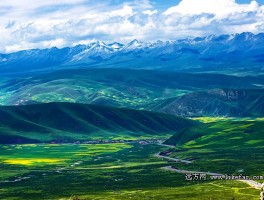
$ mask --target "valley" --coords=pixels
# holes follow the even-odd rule
[[[150,144],[128,143],[124,144],[93,144],[89,145],[67,144],[6,145],[0,147],[0,158],[1,170],[0,183],[1,189],[0,198],[5,199],[72,199],[76,198],[83,199],[121,199],[125,198],[134,199],[143,199],[151,197],[153,199],[169,199],[173,198],[182,199],[201,199],[220,198],[226,200],[232,198],[244,200],[252,200],[257,198],[259,194],[258,190],[251,189],[247,184],[234,181],[185,181],[185,175],[163,170],[168,164],[178,166],[177,162],[169,161],[154,157],[154,154],[158,151],[163,151],[168,148],[155,144]],[[224,189],[225,197],[221,196]]]
[[[232,180],[211,180],[208,175],[207,180],[186,180],[186,174],[181,172],[198,172],[231,174],[235,175],[244,174],[250,176],[263,175],[262,161],[263,149],[263,130],[264,122],[262,118],[255,119],[251,118],[194,118],[196,121],[186,120],[170,116],[172,120],[182,120],[187,125],[174,133],[160,135],[154,132],[149,136],[145,133],[140,136],[137,130],[134,130],[133,139],[127,141],[121,139],[114,142],[108,137],[114,133],[103,134],[105,139],[93,140],[93,144],[85,144],[93,135],[82,135],[83,141],[74,134],[67,133],[73,136],[71,140],[56,140],[48,140],[49,144],[42,140],[43,136],[38,130],[34,133],[19,133],[24,136],[33,135],[42,143],[31,141],[20,144],[7,142],[0,146],[0,164],[1,168],[0,185],[1,191],[0,198],[5,199],[107,199],[122,199],[126,197],[133,199],[143,199],[151,197],[153,199],[205,199],[220,198],[224,200],[229,200],[233,198],[241,200],[253,200],[259,197],[259,191],[245,183]],[[29,120],[30,112],[37,114],[36,110],[41,108],[41,105],[35,105],[28,109],[29,106],[7,107],[8,113],[12,110],[17,118],[24,117],[24,123]],[[59,106],[69,110],[68,104],[43,104],[50,106]],[[123,131],[118,133],[117,138],[127,138]],[[60,137],[61,134],[54,133],[53,137]],[[94,109],[103,108],[107,108],[95,106]],[[179,169],[178,174],[173,169]],[[221,196],[224,190],[225,197]],[[40,109],[48,111],[53,109]],[[60,120],[50,119],[54,122]],[[172,170],[166,170],[170,166]],[[42,119],[44,115],[39,114]],[[0,137],[5,138],[6,134]],[[125,112],[121,108],[120,112]],[[160,152],[160,156],[155,156]],[[75,108],[75,112],[79,110]]]
[[[151,43],[146,43],[135,40],[125,45],[117,43],[109,44],[98,42],[72,47],[28,50],[0,55],[0,199],[11,200],[31,200],[54,199],[71,200],[136,199],[169,200],[173,199],[182,200],[254,200],[259,198],[261,179],[244,181],[210,178],[211,175],[219,175],[263,177],[264,173],[263,163],[264,147],[264,80],[261,53],[263,49],[262,34],[241,33],[234,35],[213,36],[186,40]],[[202,180],[186,180],[187,174],[201,172],[208,175]]]

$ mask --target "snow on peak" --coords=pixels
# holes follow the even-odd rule
[[[117,50],[121,49],[124,45],[116,42],[112,43],[107,45],[112,48],[112,49],[116,51]]]
[[[135,39],[134,40],[127,44],[124,48],[126,50],[132,50],[142,48],[146,46],[146,43],[144,43]]]

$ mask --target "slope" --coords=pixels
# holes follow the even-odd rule
[[[264,107],[263,103],[264,99],[264,89],[214,89],[212,90],[198,91],[194,92],[178,97],[167,99],[161,103],[156,105],[151,109],[158,111],[179,116],[210,116],[214,117],[218,116],[231,117],[243,117],[264,116]]]
[[[262,88],[264,84],[264,78],[261,76],[249,76],[243,77],[233,76],[229,76],[218,74],[197,74],[179,73],[163,71],[139,70],[117,69],[76,69],[74,70],[62,71],[39,75],[20,77],[13,77],[0,83],[0,92],[2,105],[20,105],[36,103],[59,102],[72,102],[120,107],[124,107],[136,109],[149,109],[164,102],[164,100],[175,98],[194,91],[217,88],[242,89],[255,89]]]
[[[39,104],[24,106],[20,106],[0,107],[0,143],[26,143],[49,142],[53,141],[60,142],[67,142],[106,139],[132,139],[144,137],[165,137],[179,130],[196,124],[194,121],[163,114],[144,111],[140,111],[125,109],[121,109],[91,105],[64,103],[50,103],[48,104]]]
[[[264,141],[264,123],[263,119],[251,120],[243,120],[241,119],[237,121],[229,120],[205,124],[199,126],[188,128],[177,133],[165,142],[165,144],[176,146],[170,156],[189,160],[194,162],[187,168],[201,171],[231,174],[241,174],[260,176],[264,173],[263,165]]]

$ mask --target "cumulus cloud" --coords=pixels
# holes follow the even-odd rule
[[[124,6],[122,9],[116,10],[110,12],[110,17],[120,16],[121,17],[132,16],[134,14],[133,9],[131,6]]]
[[[257,2],[253,0],[248,4],[239,4],[234,0],[198,0],[200,1],[192,0],[182,0],[178,5],[170,8],[165,11],[163,15],[167,17],[167,23],[171,25],[173,20],[182,20],[184,19],[188,21],[178,23],[184,25],[179,27],[191,32],[194,30],[198,30],[199,34],[203,35],[208,34],[236,33],[245,32],[251,32],[256,33],[260,31],[259,25],[261,24],[264,19],[264,6],[260,6]],[[174,29],[175,27],[178,25],[174,25]]]
[[[155,14],[157,14],[157,10],[146,10],[142,12],[144,13],[143,14],[151,16]]]
[[[233,0],[198,0],[200,1],[194,0],[182,0],[177,6],[169,8],[166,12],[163,13],[166,15],[170,15],[175,13],[179,13],[185,15],[199,15],[204,13],[213,14],[219,19],[225,18],[229,16],[237,13],[250,12],[255,12],[259,10],[259,7],[257,2],[252,0],[250,4],[238,4]]]
[[[29,0],[9,1],[11,0],[0,0],[0,36],[1,34],[0,49],[1,52],[10,52],[23,49],[57,47],[71,46],[82,43],[86,44],[93,41],[100,40],[107,42],[111,42],[116,41],[126,43],[133,39],[140,39],[146,41],[180,39],[178,38],[201,36],[212,34],[232,33],[250,31],[256,33],[263,30],[264,12],[264,6],[260,6],[255,0],[248,4],[239,4],[232,0],[181,0],[179,4],[172,7],[164,11],[159,10],[150,0],[131,0],[127,1],[119,0],[107,0],[95,3],[95,1],[87,0],[47,0],[43,1]]]

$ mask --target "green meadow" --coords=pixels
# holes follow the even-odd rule
[[[264,122],[261,118],[253,119],[248,118],[244,119],[235,118],[231,119],[226,119],[220,118],[216,119],[204,118],[200,118],[199,121],[207,121],[207,123],[193,127],[185,129],[179,132],[166,141],[165,144],[174,145],[177,147],[172,148],[170,156],[193,161],[193,163],[188,165],[187,169],[207,172],[207,171],[224,174],[241,174],[252,176],[263,176],[264,174],[263,164],[264,146],[263,133],[264,135]],[[182,167],[186,169],[186,165]]]
[[[169,166],[184,170],[227,174],[264,175],[263,163],[264,131],[263,108],[262,104],[263,92],[256,84],[264,85],[262,77],[240,77],[215,74],[190,74],[166,72],[104,69],[88,70],[74,70],[6,79],[0,81],[0,105],[4,105],[0,109],[0,199],[9,200],[41,200],[45,199],[74,200],[121,200],[128,199],[139,200],[143,199],[156,200],[252,200],[259,199],[259,191],[242,182],[222,180],[186,181],[185,175],[162,169]],[[193,161],[188,164],[157,157],[158,152],[169,152],[168,157]],[[167,146],[156,143],[158,139],[166,141]],[[112,143],[114,139],[124,143]],[[101,144],[85,144],[94,141]],[[180,112],[180,116],[191,117],[190,119],[178,117]],[[125,143],[126,140],[134,142]]]
[[[161,169],[161,167],[170,165],[181,166],[184,164],[173,163],[153,156],[158,152],[168,150],[168,147],[162,146],[155,144],[147,144],[143,145],[136,142],[135,143],[99,144],[54,144],[10,145],[1,145],[0,150],[0,199],[32,199],[36,200],[41,199],[127,199],[189,199],[194,200],[217,199],[230,200],[234,198],[241,200],[251,200],[258,198],[259,192],[242,183],[233,181],[185,181],[185,175],[172,172]]]

